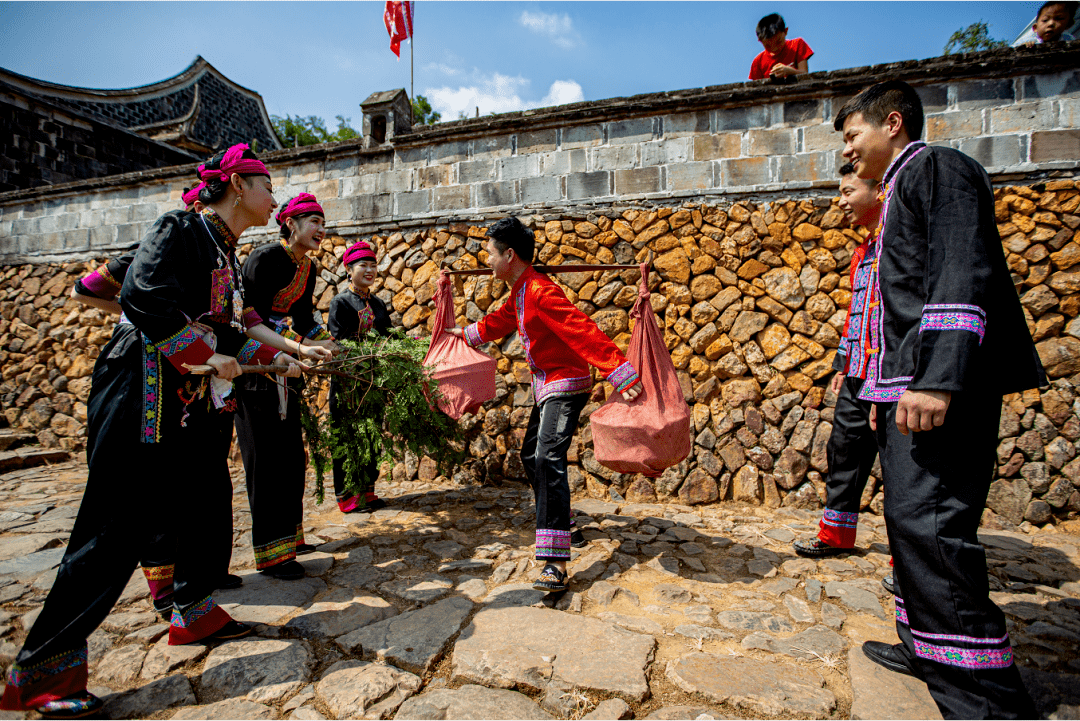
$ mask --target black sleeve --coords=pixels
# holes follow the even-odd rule
[[[270,317],[274,296],[280,288],[278,281],[273,254],[259,248],[252,252],[244,262],[242,268],[245,305],[253,307],[255,311],[265,324]]]
[[[327,316],[327,327],[331,335],[338,340],[353,340],[358,332],[358,319],[356,311],[352,308],[342,293],[333,298],[330,304]]]

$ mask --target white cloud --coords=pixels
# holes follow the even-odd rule
[[[424,65],[422,69],[426,71],[453,77],[462,74],[461,70],[450,65],[443,63],[434,62]]]
[[[524,10],[519,18],[520,25],[540,35],[548,37],[558,46],[565,49],[573,48],[577,43],[578,35],[574,30],[571,18],[566,14],[561,15],[538,12],[534,13]]]
[[[546,95],[538,100],[525,100],[521,95],[526,94],[532,81],[521,76],[512,77],[495,72],[492,76],[482,78],[475,84],[469,86],[429,88],[424,93],[434,109],[442,114],[443,120],[456,120],[461,112],[468,117],[474,117],[477,106],[481,115],[510,112],[583,101],[584,97],[580,84],[573,80],[557,80],[552,83]]]

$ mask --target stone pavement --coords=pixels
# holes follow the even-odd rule
[[[733,503],[707,507],[613,503],[580,497],[574,504],[589,547],[573,552],[571,590],[560,597],[543,596],[529,587],[539,568],[531,558],[533,503],[526,486],[485,487],[413,482],[378,484],[391,507],[370,515],[340,514],[333,503],[306,502],[306,536],[320,551],[300,558],[310,576],[300,581],[275,581],[254,572],[242,473],[234,470],[236,529],[232,569],[246,579],[243,588],[216,593],[215,598],[237,618],[257,625],[252,637],[204,646],[170,647],[137,571],[105,624],[90,638],[90,688],[105,698],[107,718],[247,719],[398,718],[616,719],[823,718],[939,718],[923,684],[870,664],[858,648],[863,640],[895,641],[892,599],[878,582],[890,570],[882,519],[866,513],[854,555],[817,561],[795,557],[790,542],[816,532],[816,513],[794,509],[770,509]],[[1070,521],[1032,533],[984,532],[994,598],[1008,616],[1016,656],[1043,717],[1077,718],[1080,703],[1080,523]],[[0,664],[8,668],[54,579],[85,481],[85,466],[73,462],[0,474]]]

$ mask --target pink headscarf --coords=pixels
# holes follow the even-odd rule
[[[300,215],[315,214],[325,215],[323,209],[316,200],[315,196],[309,193],[301,193],[289,201],[285,207],[276,215],[276,219],[279,225],[283,225],[286,219]]]
[[[244,151],[251,150],[247,144],[238,144],[231,147],[225,152],[218,169],[208,169],[204,163],[198,167],[197,172],[201,180],[206,181],[217,179],[227,183],[232,173],[270,175],[262,160],[242,158]]]
[[[182,195],[182,201],[185,207],[191,206],[198,198],[200,191],[206,186],[205,182],[200,182]]]
[[[343,262],[347,267],[358,261],[365,260],[376,261],[377,257],[371,246],[366,241],[359,241],[348,248],[343,257]]]

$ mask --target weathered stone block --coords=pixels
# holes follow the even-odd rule
[[[792,154],[795,149],[795,130],[788,128],[777,128],[771,129],[749,130],[748,135],[749,146],[747,155],[756,156],[764,155],[768,156]]]
[[[693,156],[696,161],[729,158],[735,158],[741,156],[742,133],[720,133],[718,134],[697,136],[693,138]]]
[[[597,172],[573,173],[566,177],[566,198],[570,200],[610,196],[612,192],[612,173],[608,171],[599,171]]]
[[[669,139],[646,142],[641,145],[641,166],[648,166],[683,163],[687,160],[690,154],[690,139],[686,138],[679,139]]]
[[[557,133],[556,129],[546,129],[542,130],[521,132],[517,134],[517,149],[519,154],[523,155],[528,154],[550,152],[556,150],[557,140]]]
[[[1080,96],[1080,71],[1070,70],[1054,74],[1031,75],[1024,77],[1022,81],[1023,95],[1024,99],[1041,98],[1070,97]]]
[[[1031,133],[1030,161],[1037,163],[1059,160],[1075,160],[1080,157],[1080,130],[1076,129],[1041,131]]]
[[[395,213],[398,215],[409,215],[429,212],[431,208],[431,200],[430,202],[431,191],[425,190],[420,191],[395,193]]]
[[[545,175],[565,175],[571,173],[586,172],[586,149],[580,149],[567,150],[542,154],[540,160],[540,174]]]
[[[1002,105],[1015,99],[1013,78],[1007,79],[961,81],[955,84],[957,107],[962,110]]]
[[[549,202],[562,200],[564,196],[563,183],[563,177],[538,177],[536,178],[524,178],[519,181],[522,204]]]
[[[539,160],[537,155],[521,155],[497,160],[498,176],[503,181],[527,177],[536,177],[539,173]]]
[[[714,110],[712,116],[712,132],[719,132],[731,130],[746,130],[752,128],[760,128],[768,125],[768,112],[766,106],[760,104],[734,108],[726,108]]]
[[[499,206],[516,204],[518,201],[515,180],[482,183],[475,186],[475,205],[479,208]]]
[[[655,120],[652,116],[611,122],[607,124],[607,133],[608,143],[612,145],[618,144],[639,143],[652,139],[655,133]]]
[[[765,157],[750,158],[727,160],[722,160],[720,169],[721,175],[715,187],[736,187],[758,185],[768,183],[770,179],[769,166],[769,159]]]
[[[687,136],[694,136],[710,132],[710,115],[708,111],[697,111],[663,116],[662,120],[665,138],[677,138]]]
[[[615,171],[615,194],[623,195],[641,193],[652,193],[661,191],[661,170],[658,166]]]
[[[560,146],[564,151],[575,148],[582,148],[595,146],[603,144],[603,132],[602,127],[597,124],[570,127],[561,129],[561,142]]]
[[[926,116],[925,121],[924,139],[929,142],[959,138],[972,138],[983,134],[983,124],[982,111],[978,109],[938,113]]]
[[[619,145],[586,150],[589,159],[588,166],[592,171],[609,170],[633,168],[638,166],[638,145],[634,144]]]
[[[687,162],[670,165],[666,167],[667,183],[667,190],[672,191],[705,189],[714,187],[714,175],[715,163],[710,161],[702,162]]]
[[[805,125],[823,119],[823,102],[818,99],[807,99],[783,102],[782,107],[783,123],[794,125]]]
[[[959,149],[981,163],[984,167],[991,168],[1006,167],[1019,164],[1024,158],[1023,145],[1025,140],[1019,135],[1009,135],[967,139],[961,142]]]
[[[359,196],[356,203],[356,219],[367,219],[383,217],[391,215],[393,211],[393,194],[385,193],[387,194],[367,194]]]
[[[495,164],[493,160],[485,160],[479,160],[463,161],[458,164],[458,183],[467,184],[489,181],[496,177]]]
[[[454,186],[440,187],[434,189],[434,210],[438,211],[447,210],[451,211],[464,209],[470,207],[470,186],[466,185],[456,185]]]
[[[508,157],[512,155],[511,135],[501,135],[503,136],[483,137],[473,140],[473,159],[490,159]]]
[[[833,174],[829,170],[831,152],[816,152],[781,156],[780,161],[779,176],[778,181],[785,183],[804,181],[816,181],[831,178]]]
[[[1051,101],[1044,101],[1023,103],[990,109],[990,126],[989,131],[995,134],[1004,133],[1024,133],[1036,130],[1052,129],[1054,125],[1054,115]]]

